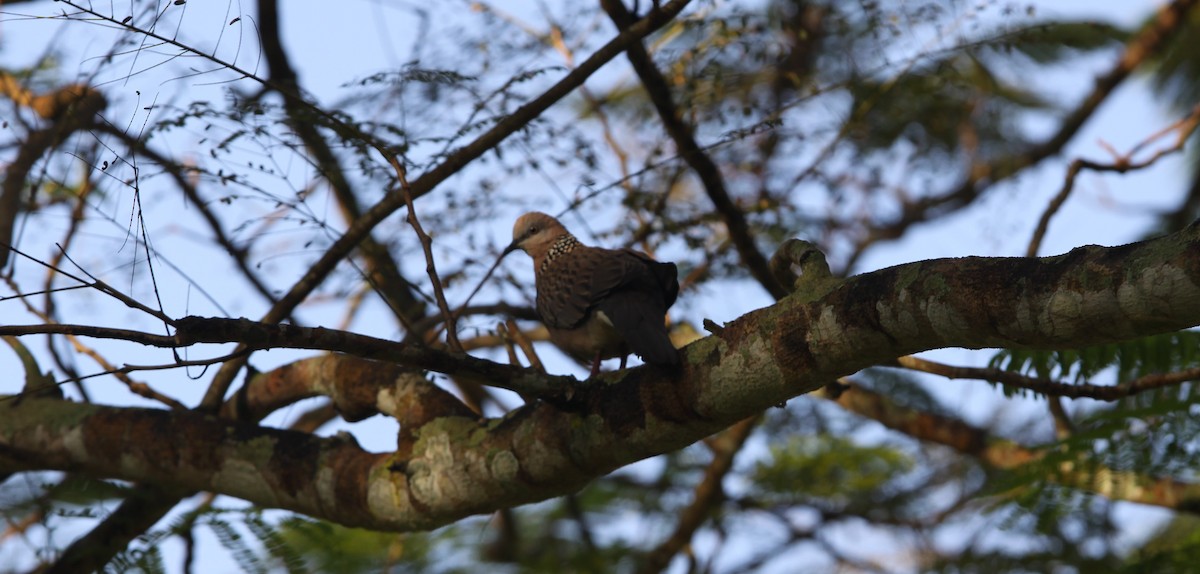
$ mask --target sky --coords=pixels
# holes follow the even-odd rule
[[[902,240],[871,251],[858,265],[859,272],[922,259],[971,255],[1022,256],[1036,220],[1013,204],[1044,206],[1060,187],[1067,162],[1072,158],[1107,159],[1104,142],[1124,151],[1173,120],[1153,101],[1145,81],[1126,82],[1074,140],[1065,155],[994,191],[983,202],[946,221],[916,229]],[[283,3],[284,39],[304,85],[319,102],[333,103],[347,96],[355,79],[406,64],[423,25],[411,16],[418,3],[354,0],[331,7],[297,9],[299,4]],[[1137,240],[1147,227],[1152,210],[1173,206],[1179,196],[1184,166],[1179,158],[1167,158],[1152,169],[1122,176],[1086,174],[1051,227],[1041,250],[1045,256],[1090,243],[1111,245]],[[65,72],[75,65],[82,74],[96,67],[95,57],[109,48],[112,38],[99,26],[25,17],[58,13],[60,6],[50,1],[0,6],[0,66],[16,66],[36,60],[50,47],[63,51]],[[251,4],[187,2],[183,27],[166,18],[159,29],[185,43],[202,36],[205,49],[252,72],[262,70],[251,26],[225,24],[243,11],[252,12]],[[95,79],[124,96],[122,109],[111,113],[135,126],[146,119],[143,106],[185,104],[174,97],[221,99],[221,76],[212,73],[186,78],[175,71],[164,76],[153,70],[130,77],[115,70]],[[995,413],[997,391],[982,383],[942,380],[931,387],[942,402],[975,423],[986,423]],[[1126,25],[1141,20],[1157,2],[1113,2],[1042,0],[1031,3],[1039,13],[1102,17]],[[689,305],[699,309],[723,308],[722,322],[771,303],[759,288],[748,286],[736,292],[698,293]],[[119,240],[129,217],[130,196],[117,196],[111,202],[112,234],[95,240],[113,243],[114,261],[83,261],[120,279],[134,253]],[[257,310],[216,294],[226,307],[208,304],[181,279],[164,277],[164,291],[189,293],[173,314],[254,315]],[[329,425],[328,431],[349,430],[370,450],[385,451],[394,445],[395,423],[378,417],[362,423]],[[1038,79],[1067,98],[1079,97],[1092,75],[1109,61],[1098,57],[1092,69],[1072,69]],[[194,404],[208,379],[182,380],[176,372],[155,377],[164,390]],[[115,383],[93,383],[104,402],[144,404],[142,399],[126,395]],[[1149,525],[1166,514],[1160,511],[1121,505],[1133,524]],[[535,25],[542,23],[526,1],[494,3]],[[258,365],[281,364],[308,354],[285,351],[256,354]],[[986,354],[947,350],[929,354],[941,360],[958,363],[977,361]],[[206,249],[184,234],[164,234],[162,247]],[[184,209],[177,220],[151,223],[166,231],[195,224],[197,215]],[[321,312],[319,307],[304,314],[313,324],[334,325],[338,316]],[[17,373],[20,367],[8,350],[0,348],[0,369]],[[1045,407],[1038,402],[1007,402],[1005,408],[1030,413]],[[305,408],[292,406],[269,421],[284,426]],[[111,322],[126,321],[130,311],[108,304]],[[222,272],[199,263],[189,270],[201,278]],[[497,224],[496,244],[506,244],[509,223]],[[17,391],[20,380],[0,381],[0,394]],[[213,65],[197,60],[178,63],[203,72]],[[150,352],[145,361],[166,362],[170,357]],[[212,42],[209,30],[222,26],[220,41]],[[122,349],[112,354],[123,357],[124,346],[97,344],[98,348]],[[514,257],[507,266],[528,266],[526,258]],[[38,230],[30,230],[25,245],[35,244]],[[325,38],[352,38],[354,42],[325,42]],[[575,366],[559,362],[556,367],[570,371]],[[312,205],[319,214],[329,205]],[[1131,537],[1149,528],[1131,529]],[[7,556],[0,545],[0,562]],[[148,202],[167,200],[149,196]],[[1031,130],[1047,129],[1034,123]]]

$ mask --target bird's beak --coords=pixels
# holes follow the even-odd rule
[[[512,252],[520,248],[519,241],[515,240],[504,249],[500,255],[500,259],[505,257]]]

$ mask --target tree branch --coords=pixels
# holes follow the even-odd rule
[[[1087,383],[1070,384],[1037,377],[1032,377],[1016,372],[993,368],[969,367],[948,365],[910,356],[897,358],[896,364],[907,369],[935,374],[951,379],[973,379],[990,381],[1011,387],[1025,389],[1050,397],[1084,398],[1112,402],[1147,391],[1173,386],[1200,379],[1200,366],[1174,372],[1149,374],[1113,385],[1098,385]]]
[[[1047,454],[1045,450],[1031,448],[994,436],[988,431],[949,417],[915,410],[894,403],[887,397],[855,385],[850,385],[835,400],[841,407],[920,440],[943,445],[975,458],[988,467],[1010,471],[1040,460]],[[1091,491],[1111,499],[1157,506],[1195,513],[1200,512],[1200,484],[1184,482],[1170,477],[1156,477],[1090,465],[1067,463],[1062,464],[1060,472],[1048,474],[1045,479],[1065,486]]]
[[[443,416],[472,416],[472,412],[453,396],[427,380],[421,372],[395,364],[376,361],[343,354],[327,354],[294,362],[254,376],[222,407],[221,416],[233,420],[256,421],[279,409],[313,396],[325,396],[330,398],[338,413],[348,422],[356,422],[378,414],[386,414],[398,420],[403,427],[416,428],[435,418]]]
[[[669,85],[640,41],[632,42],[627,49],[628,59],[642,83],[667,131],[685,162],[695,171],[716,210],[726,225],[731,241],[751,275],[777,300],[787,295],[787,290],[777,282],[770,272],[767,260],[757,246],[743,212],[731,198],[719,169],[709,156],[705,153],[695,139],[692,127],[686,124],[680,112],[673,102]],[[601,4],[619,30],[623,30],[635,23],[635,16],[628,12],[621,0],[601,0]]]
[[[1051,220],[1073,190],[1076,178],[1083,169],[1089,169],[1095,171],[1125,173],[1129,171],[1143,169],[1152,165],[1167,155],[1181,151],[1200,123],[1200,105],[1196,105],[1188,116],[1180,120],[1144,141],[1127,154],[1118,156],[1110,163],[1103,163],[1077,158],[1069,164],[1063,186],[1051,201],[1040,217],[1026,252],[1026,256],[1036,256]],[[1168,133],[1176,133],[1174,145],[1159,150],[1143,161],[1134,161],[1132,157],[1137,151]]]
[[[268,65],[269,83],[283,98],[289,126],[312,156],[315,166],[328,182],[345,221],[351,223],[361,216],[362,210],[357,197],[336,155],[313,121],[312,112],[313,105],[303,100],[298,74],[291,65],[281,41],[277,0],[259,0],[258,7],[264,58]],[[419,333],[412,333],[411,324],[426,315],[425,303],[413,291],[412,285],[403,277],[396,262],[385,245],[380,243],[368,232],[357,245],[367,264],[367,278],[413,337],[420,337]]]
[[[1001,158],[991,163],[972,166],[964,181],[955,188],[945,193],[919,199],[903,206],[903,213],[899,218],[869,230],[866,236],[858,241],[846,265],[850,269],[867,247],[879,241],[898,238],[910,227],[935,215],[940,215],[969,204],[985,190],[1023,170],[1058,154],[1099,107],[1133,71],[1165,46],[1170,38],[1182,29],[1188,14],[1195,6],[1198,0],[1177,0],[1160,8],[1155,20],[1127,42],[1125,51],[1113,67],[1096,79],[1092,90],[1063,120],[1055,134],[1022,152]]]
[[[586,81],[591,75],[631,44],[669,22],[689,4],[691,0],[672,0],[642,19],[599,49],[545,92],[498,121],[486,132],[470,143],[452,153],[441,163],[411,182],[412,199],[416,199],[429,192],[442,182],[525,126]],[[404,196],[391,193],[354,221],[342,236],[337,239],[262,319],[266,323],[276,323],[285,317],[323,282],[328,275],[378,224],[405,204]],[[234,360],[221,368],[203,399],[202,406],[214,409],[221,403],[242,363]]]
[[[468,516],[573,492],[596,477],[637,460],[679,449],[792,397],[821,388],[827,381],[916,352],[941,347],[1057,349],[1112,342],[1200,324],[1200,224],[1176,234],[1116,248],[1085,247],[1057,257],[940,259],[902,265],[850,278],[815,300],[801,294],[739,318],[683,349],[687,361],[678,374],[642,367],[605,375],[602,383],[574,388],[574,396],[555,404],[536,402],[496,420],[440,415],[411,422],[397,453],[367,454],[348,438],[323,438],[226,421],[197,413],[117,408],[32,397],[0,418],[0,449],[6,470],[35,468],[65,470],[223,493],[266,506],[285,508],[350,525],[393,530],[427,529]],[[532,385],[552,390],[561,379],[525,372]],[[474,359],[499,372],[515,368]],[[270,341],[268,332],[253,340]],[[454,365],[472,364],[461,357]]]

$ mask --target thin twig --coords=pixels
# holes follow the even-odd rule
[[[213,239],[232,260],[242,274],[256,291],[272,304],[277,303],[277,298],[266,284],[253,270],[247,259],[249,253],[246,248],[238,245],[227,235],[219,219],[200,195],[195,186],[191,184],[180,166],[152,148],[144,141],[132,137],[108,123],[102,123],[97,129],[118,139],[128,147],[134,149],[159,166],[166,172],[191,204],[195,206],[213,234]]]
[[[1070,384],[1037,377],[1026,376],[1016,372],[990,368],[955,366],[910,356],[896,359],[896,365],[911,370],[935,374],[952,379],[970,379],[985,380],[1054,397],[1079,398],[1088,398],[1101,401],[1111,402],[1144,392],[1178,385],[1200,379],[1200,367],[1186,369],[1174,372],[1149,374],[1113,385],[1096,385],[1088,383]]]
[[[131,372],[165,370],[187,367],[208,367],[242,357],[249,353],[249,349],[240,348],[231,353],[207,359],[195,360],[177,360],[170,363],[155,365],[139,365],[127,364],[121,367],[114,367],[106,362],[102,363],[109,367],[102,371],[85,375],[77,375],[64,379],[55,381],[54,385],[59,386],[69,383],[75,383],[105,376],[113,376],[123,380],[123,376]],[[186,406],[172,398],[158,393],[143,383],[133,382],[130,391],[152,399],[160,401],[176,410],[187,410]],[[26,394],[22,392],[17,394],[0,396],[0,403],[19,399]]]
[[[51,266],[11,246],[7,247],[13,252],[65,276],[79,282],[84,285],[95,289],[113,298],[131,308],[148,314],[171,326],[173,320],[162,311],[147,306],[133,298],[124,294],[93,275],[72,259],[63,247],[56,243],[58,249],[63,257],[88,277],[92,282],[86,281],[63,270],[56,266]]]
[[[1114,158],[1111,163],[1103,163],[1077,158],[1070,163],[1063,186],[1050,202],[1040,218],[1027,249],[1026,256],[1033,257],[1037,255],[1051,219],[1059,210],[1073,190],[1078,174],[1085,169],[1100,172],[1111,172],[1124,173],[1149,167],[1167,155],[1179,152],[1184,148],[1189,138],[1200,123],[1200,105],[1196,105],[1188,116],[1157,132],[1133,147],[1130,152],[1120,155],[1113,152]],[[1174,144],[1158,150],[1148,158],[1139,162],[1133,161],[1132,157],[1149,144],[1172,132],[1177,134]]]
[[[425,256],[427,273],[431,282],[437,304],[445,320],[447,342],[451,350],[460,353],[465,352],[457,334],[457,319],[455,315],[450,309],[446,300],[441,280],[437,272],[435,258],[432,251],[432,239],[424,230],[416,213],[412,191],[406,175],[406,170],[399,159],[393,154],[388,153],[387,159],[394,169],[408,210],[407,221],[417,235],[422,247]]]
[[[85,344],[73,334],[67,333],[66,337],[78,353],[88,356],[107,373],[111,373],[132,392],[148,399],[158,401],[176,410],[187,409],[184,405],[175,399],[156,391],[146,383],[135,380],[113,365],[95,349]],[[20,297],[27,311],[41,319],[46,324],[58,324],[57,320],[50,316],[47,312],[36,309],[25,297]],[[79,375],[69,372],[66,381],[55,383],[60,385],[66,382],[72,382],[77,383],[77,387],[82,393],[84,388],[81,383],[82,379]],[[54,345],[50,344],[51,353],[54,353]],[[12,287],[12,279],[5,279]],[[47,302],[51,301],[50,297],[46,297]]]
[[[542,373],[546,372],[544,367],[530,339],[524,331],[520,330],[514,321],[510,320],[505,323],[508,336],[522,351],[529,363],[529,367]]]
[[[497,324],[496,331],[500,341],[505,350],[510,365],[520,366],[520,362],[516,353],[514,340],[509,335],[509,330],[505,323],[503,322]]]

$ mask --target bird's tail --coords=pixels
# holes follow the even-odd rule
[[[633,292],[616,292],[606,299],[600,308],[612,323],[614,328],[622,335],[631,350],[647,363],[664,367],[674,367],[680,364],[679,353],[669,338],[667,329],[662,320],[665,313],[665,309],[648,301],[644,294]]]

